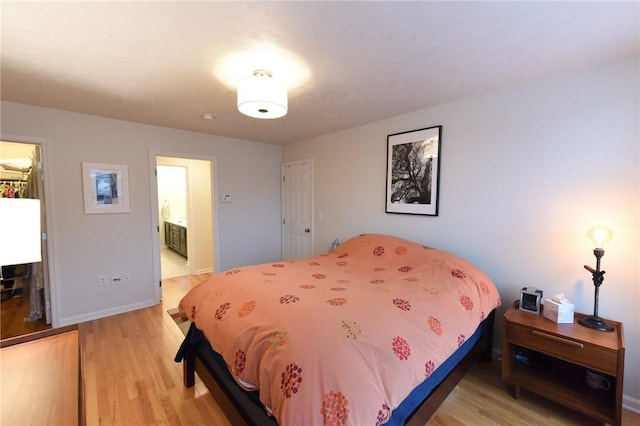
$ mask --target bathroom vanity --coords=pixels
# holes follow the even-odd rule
[[[164,221],[165,239],[165,243],[168,247],[186,258],[188,257],[187,244],[187,223],[183,220],[177,221],[168,220]]]

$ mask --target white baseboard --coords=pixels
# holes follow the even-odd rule
[[[77,324],[84,322],[106,317],[153,306],[157,304],[153,299],[144,301],[128,305],[120,306],[116,308],[109,309],[76,316],[60,319],[59,326],[63,326]]]
[[[213,267],[208,267],[210,268],[206,268],[200,269],[195,271],[195,275],[206,273],[212,273],[213,271]]]
[[[631,397],[626,395],[623,395],[623,403],[622,401],[623,408],[636,413],[640,413],[640,400]]]

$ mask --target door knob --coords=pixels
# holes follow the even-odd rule
[[[306,228],[304,231],[305,233],[309,233],[310,232],[310,228]]]

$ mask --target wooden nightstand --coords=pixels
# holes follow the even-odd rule
[[[615,327],[614,332],[600,332],[579,325],[577,320],[587,315],[575,313],[574,323],[558,324],[538,314],[520,311],[516,301],[504,315],[502,378],[512,386],[514,398],[519,398],[520,387],[581,412],[603,422],[621,425],[625,343],[622,323],[606,319],[607,323]],[[585,384],[586,370],[591,370],[605,375],[610,384],[609,390],[593,389]]]

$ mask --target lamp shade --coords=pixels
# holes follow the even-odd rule
[[[42,260],[41,253],[41,243],[42,239],[41,232],[40,200],[34,199],[0,198],[0,221],[3,225],[2,234],[0,238],[0,266],[39,262]]]
[[[258,70],[251,76],[241,79],[238,84],[237,93],[237,106],[239,111],[244,114],[251,117],[265,119],[273,119],[282,117],[287,114],[288,109],[287,92],[286,87],[279,81],[273,78],[268,71]]]

